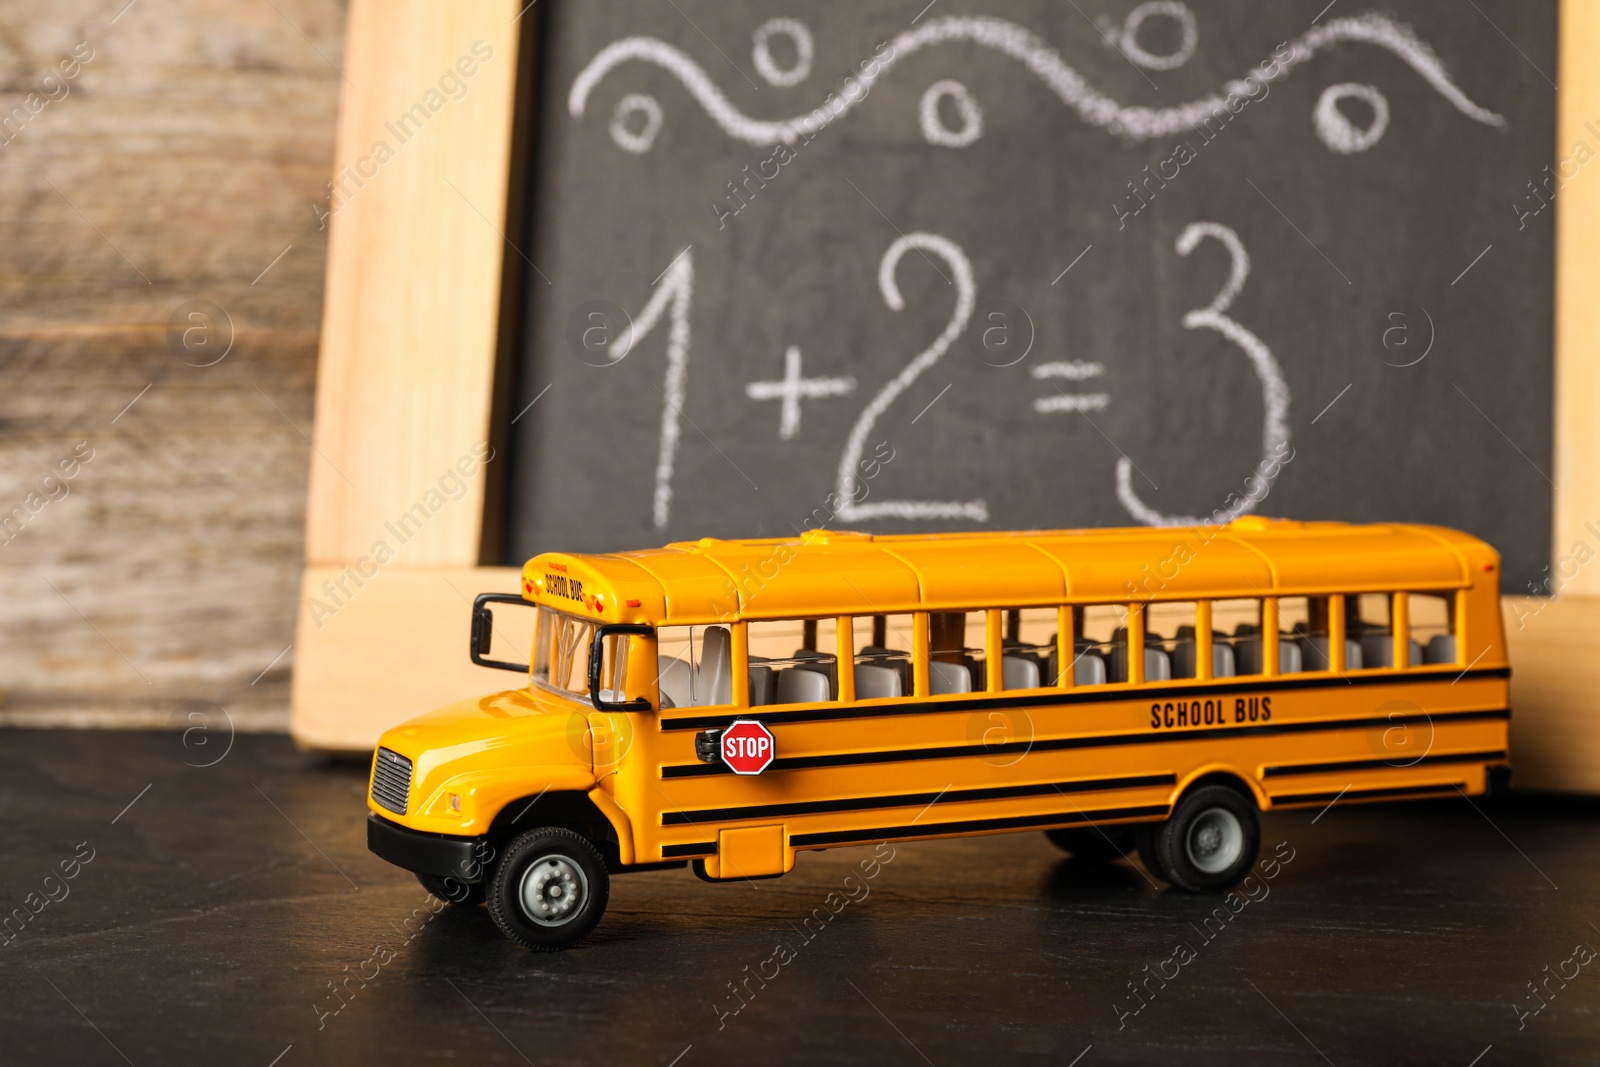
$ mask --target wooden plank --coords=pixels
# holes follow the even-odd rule
[[[1553,562],[1559,562],[1579,541],[1600,547],[1588,524],[1600,525],[1600,425],[1593,416],[1600,407],[1600,257],[1600,182],[1587,178],[1559,185],[1556,197],[1556,311],[1554,385],[1554,467]],[[1600,148],[1600,66],[1593,61],[1600,47],[1600,6],[1586,0],[1562,0],[1556,160],[1569,160],[1580,143],[1593,155]],[[1600,597],[1600,567],[1582,567],[1569,578],[1554,577],[1552,592]],[[1571,178],[1576,160],[1564,168]]]
[[[1600,715],[1595,714],[1594,695],[1600,691],[1600,659],[1594,652],[1600,644],[1600,599],[1572,597],[1543,601],[1533,598],[1508,598],[1504,603],[1508,653],[1512,664],[1511,697],[1512,704],[1511,741],[1513,784],[1517,789],[1600,794]]]
[[[398,567],[381,570],[359,587],[347,579],[344,584],[352,593],[328,615],[313,606],[333,602],[324,590],[324,582],[339,583],[344,568],[307,567],[303,577],[292,688],[291,733],[303,747],[334,751],[369,750],[384,729],[450,702],[526,684],[526,676],[474,666],[467,655],[472,599],[479,592],[518,592],[520,571],[516,568]],[[494,656],[524,663],[531,644],[531,611],[519,611],[514,606],[497,611]]]
[[[341,81],[332,64],[344,45],[345,11],[341,0],[278,0],[278,8],[207,0],[105,6],[25,0],[6,7],[8,30],[0,50],[0,111],[13,118],[0,137],[0,308],[5,387],[0,393],[0,512],[13,518],[0,555],[0,681],[6,690],[0,725],[190,728],[190,713],[225,713],[237,729],[283,729],[286,724],[295,595],[303,552],[305,487],[326,237],[308,207],[328,174]],[[181,361],[166,331],[177,310],[198,299],[222,308],[205,353]],[[40,507],[41,482],[82,442],[94,455]],[[49,100],[19,127],[13,110],[47,85]]]
[[[314,454],[311,462],[306,557],[313,564],[348,562],[365,555],[382,525],[398,516],[473,443],[489,438],[517,63],[518,5],[508,0],[352,0],[344,70],[347,81],[336,144]],[[480,480],[466,501],[426,527],[411,546],[410,563],[463,565],[477,563],[485,498]]]

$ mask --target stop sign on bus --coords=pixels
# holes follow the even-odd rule
[[[736,775],[759,775],[774,760],[775,746],[773,735],[763,724],[754,720],[737,720],[724,730],[721,739],[721,752],[723,760]]]

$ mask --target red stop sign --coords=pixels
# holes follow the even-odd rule
[[[724,730],[721,739],[721,753],[724,761],[734,773],[742,775],[758,775],[768,767],[774,759],[775,745],[773,735],[762,723],[752,720],[737,720]]]

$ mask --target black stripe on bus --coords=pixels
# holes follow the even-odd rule
[[[1175,773],[959,790],[948,789],[938,792],[841,799],[668,812],[661,814],[662,825],[676,825],[910,806],[930,807],[936,804],[1120,789],[1177,784]]]
[[[847,704],[782,711],[763,712],[759,706],[725,714],[658,718],[662,732],[722,728],[741,718],[758,718],[766,725],[844,720],[869,717],[1004,709],[1018,707],[1053,707],[1079,704],[1211,696],[1327,687],[1336,681],[1353,686],[1388,684],[1407,685],[1435,682],[1510,678],[1510,667],[1473,669],[1452,676],[1449,670],[1422,673],[1413,671],[1386,674],[1324,675],[1302,678],[1281,677],[1223,683],[1209,682],[1177,686],[1154,682],[1139,688],[1101,688],[1089,693],[1070,690],[1046,692],[1030,691],[1020,695],[978,694],[953,699],[926,698],[913,702],[866,704]]]
[[[1262,777],[1293,776],[1332,772],[1376,770],[1381,769],[1408,769],[1412,767],[1456,763],[1483,763],[1507,760],[1508,756],[1506,750],[1424,756],[1407,762],[1397,762],[1393,759],[1367,759],[1325,763],[1270,766],[1264,769]]]
[[[1273,808],[1294,804],[1331,803],[1338,799],[1392,799],[1440,794],[1450,794],[1462,787],[1458,782],[1431,785],[1366,789],[1362,790],[1350,789],[1345,790],[1275,796],[1271,798]]]
[[[1510,718],[1509,708],[1491,710],[1350,719],[1308,721],[1154,731],[1136,734],[1096,735],[991,744],[973,744],[897,750],[846,752],[812,756],[777,757],[766,770],[775,771],[979,756],[1177,742],[1226,737],[1267,736],[1364,728],[1381,725],[1386,729],[1401,725]],[[661,766],[661,778],[682,778],[711,776],[733,773],[725,764],[693,763]]]
[[[1167,815],[1170,809],[1165,804],[1136,807],[961,821],[933,824],[918,824],[870,829],[858,829],[790,835],[789,842],[792,847],[870,843],[890,839],[966,834],[994,830],[1019,830],[1073,823],[1083,823]]]
[[[717,844],[713,842],[696,843],[664,845],[661,850],[663,859],[687,858],[713,855],[717,854]]]

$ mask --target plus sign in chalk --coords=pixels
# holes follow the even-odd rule
[[[851,377],[802,378],[801,373],[801,352],[797,346],[790,346],[785,352],[785,374],[783,380],[752,382],[745,385],[746,396],[754,400],[781,400],[779,436],[781,440],[790,440],[798,433],[801,415],[800,404],[801,399],[816,399],[846,395],[853,392],[857,382]]]

